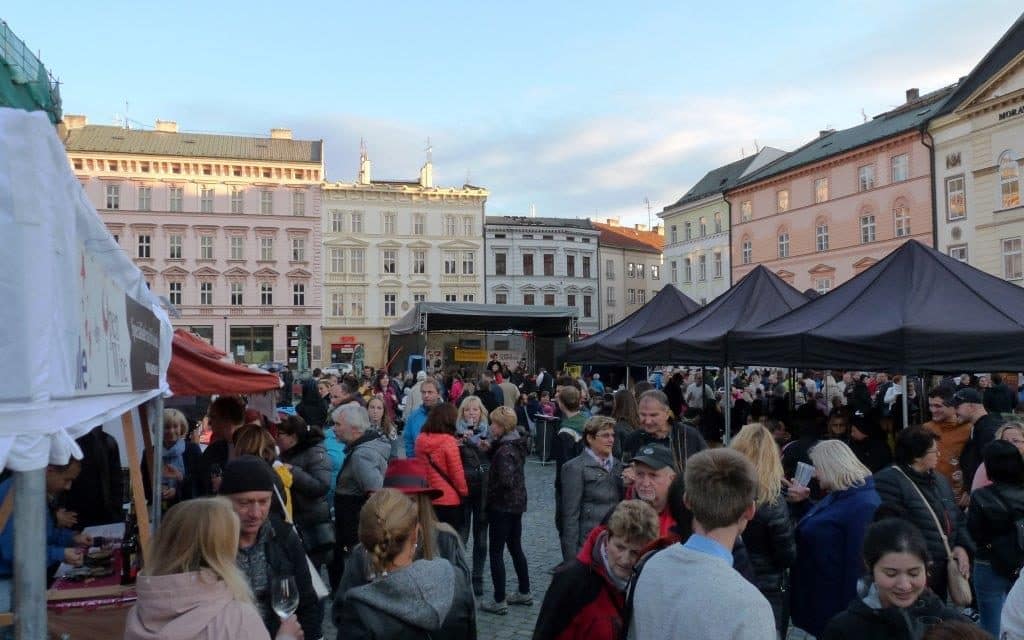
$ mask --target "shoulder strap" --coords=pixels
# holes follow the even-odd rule
[[[441,476],[445,481],[453,490],[458,497],[458,491],[457,489],[445,471],[440,468],[433,460],[429,453],[427,457],[429,463]]]
[[[14,492],[13,479],[12,481],[12,485],[9,489],[0,507],[0,533],[4,530],[13,512],[14,504]]]
[[[640,575],[648,560],[662,549],[652,549],[637,561],[634,567],[627,587],[627,591],[623,610],[621,612],[621,618],[623,622],[622,631],[619,640],[628,640],[631,621],[633,616],[635,593]]]
[[[897,465],[892,466],[910,483],[912,487],[924,503],[932,517],[938,531],[947,553],[947,557],[952,557],[952,553],[949,544],[948,539],[934,510],[929,502],[911,478]]]

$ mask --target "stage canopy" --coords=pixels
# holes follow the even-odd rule
[[[281,383],[278,375],[259,369],[254,369],[222,360],[225,353],[183,329],[177,329],[174,333],[171,359],[167,377],[170,388],[174,395],[246,394],[269,391],[278,389]]]
[[[660,290],[642,307],[619,322],[606,329],[570,345],[565,355],[565,361],[582,364],[608,364],[613,365],[644,364],[644,361],[634,357],[635,346],[632,339],[639,335],[656,330],[676,322],[700,309],[700,305],[688,297],[672,284],[667,284]]]
[[[167,390],[166,374],[171,354],[171,325],[156,296],[150,292],[139,269],[114,241],[71,170],[65,151],[45,113],[0,108],[0,300],[0,360],[9,372],[0,388],[0,466],[26,472],[53,463],[66,463],[70,454],[81,455],[73,440],[96,425],[116,417]]]
[[[661,328],[637,336],[631,340],[633,361],[646,364],[669,364],[714,365],[732,364],[733,358],[726,352],[726,337],[731,331],[755,328],[805,304],[807,298],[765,267],[759,265],[733,286],[704,307],[682,319]]]
[[[1024,289],[911,240],[865,271],[830,292],[782,317],[752,330],[729,335],[730,361],[739,364],[904,372],[1017,371],[1024,367]]]
[[[566,337],[574,334],[578,310],[566,307],[459,303],[419,302],[404,316],[396,321],[390,328],[390,335],[396,336],[438,331],[469,331],[490,332],[511,331],[531,332],[538,337]]]

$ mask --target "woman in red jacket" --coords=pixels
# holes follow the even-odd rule
[[[607,527],[600,526],[593,529],[576,558],[560,566],[554,576],[544,599],[532,640],[616,640],[622,636],[622,611],[625,604],[625,590],[633,569],[643,549],[659,535],[659,517],[651,506],[641,500],[628,500],[618,503],[608,521]]]
[[[455,436],[456,429],[457,409],[449,403],[441,403],[429,412],[427,420],[415,442],[415,455],[427,464],[428,482],[431,487],[442,491],[442,495],[433,501],[434,509],[439,520],[448,524],[458,531],[462,525],[463,514],[462,501],[468,494],[468,486],[466,482],[457,440]]]

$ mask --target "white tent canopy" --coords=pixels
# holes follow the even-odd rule
[[[172,327],[156,296],[147,287],[141,272],[113,240],[70,168],[65,150],[45,114],[0,108],[0,333],[0,361],[6,370],[0,385],[0,467],[21,471],[43,468],[48,462],[66,463],[69,455],[78,451],[73,440],[101,422],[109,421],[167,390],[166,374],[171,354]]]

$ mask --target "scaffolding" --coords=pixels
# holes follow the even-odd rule
[[[39,59],[9,27],[5,21],[0,20],[0,106],[16,108],[31,111],[44,110],[56,125],[62,119],[62,107],[58,82],[43,65]]]

